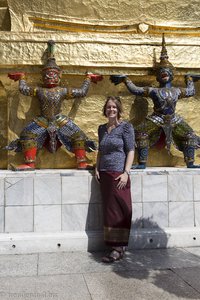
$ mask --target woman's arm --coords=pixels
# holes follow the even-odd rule
[[[133,163],[134,157],[134,150],[130,150],[132,151],[129,151],[127,155],[126,160],[124,171],[124,174],[125,172],[128,176],[130,171],[130,170]]]
[[[98,150],[96,161],[95,173],[95,177],[97,181],[98,183],[100,179],[99,172],[99,167],[100,157],[100,153]]]
[[[133,162],[134,156],[134,150],[130,150],[127,155],[126,160],[124,172],[116,178],[115,179],[115,180],[119,180],[118,185],[117,183],[117,187],[118,189],[122,189],[126,186],[128,179],[130,170]]]

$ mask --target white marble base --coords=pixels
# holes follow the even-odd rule
[[[60,251],[84,251],[99,250],[104,247],[102,229],[102,215],[101,198],[98,185],[95,180],[92,172],[73,170],[37,170],[33,172],[17,172],[0,170],[0,253],[26,253]],[[174,168],[148,168],[144,170],[135,170],[131,171],[133,213],[131,234],[129,246],[130,249],[180,247],[200,246],[200,169]]]
[[[86,233],[82,231],[83,232],[76,232],[38,233],[33,232],[31,233],[14,233],[6,234],[2,233],[0,236],[0,254],[20,254],[44,252],[89,251],[99,251],[105,249],[103,241],[103,233],[99,231]],[[162,230],[139,229],[131,232],[129,244],[129,249],[150,249],[161,248],[184,247],[191,247],[200,246],[200,229],[191,228],[173,229],[167,228]]]

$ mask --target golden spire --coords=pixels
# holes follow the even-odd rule
[[[164,32],[162,35],[162,47],[160,57],[160,62],[156,64],[156,67],[157,69],[162,68],[167,68],[174,69],[174,66],[169,62],[168,57],[169,59],[167,52],[166,46]]]

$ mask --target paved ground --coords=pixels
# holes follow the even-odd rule
[[[111,265],[106,265],[101,262],[102,253],[71,252],[28,254],[24,255],[0,255],[0,300],[14,299],[39,300],[103,300],[145,300],[149,299],[153,300],[192,299],[200,299],[200,248],[177,248],[175,249],[151,250],[140,250],[127,252],[125,260]]]

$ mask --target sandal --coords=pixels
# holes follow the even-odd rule
[[[125,247],[116,247],[118,248],[113,248],[111,252],[107,255],[102,257],[102,262],[107,263],[112,263],[114,262],[122,259],[124,255],[125,251]]]

